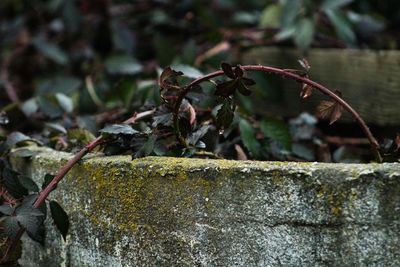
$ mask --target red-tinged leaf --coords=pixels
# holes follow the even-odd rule
[[[311,86],[307,84],[303,84],[302,90],[300,94],[300,97],[303,99],[305,99],[311,96],[312,94],[312,90],[313,90],[312,86]]]
[[[256,83],[254,80],[246,77],[241,77],[241,81],[242,81],[244,85],[249,86],[255,85]]]
[[[253,92],[245,85],[244,85],[242,81],[239,81],[237,84],[237,87],[238,91],[243,95],[248,96]]]
[[[237,86],[238,80],[236,79],[217,84],[216,88],[215,95],[225,97],[227,97],[234,94]]]
[[[221,68],[226,76],[232,79],[235,79],[236,77],[234,73],[231,65],[227,63],[223,62],[222,64],[221,62]]]
[[[397,133],[396,136],[395,141],[396,147],[397,145],[396,151],[400,149],[400,133]]]
[[[304,68],[304,71],[305,69],[307,73],[310,69],[310,66],[308,62],[305,58],[298,60],[299,64]]]
[[[325,101],[321,101],[320,105],[317,108],[317,116],[321,117],[322,118],[329,118],[330,122],[330,124],[332,124],[340,118],[342,114],[342,106],[336,102],[323,100]]]
[[[183,75],[184,74],[180,71],[176,71],[172,69],[169,67],[167,67],[161,74],[159,80],[159,85],[161,89],[168,88],[172,86],[173,84],[168,81],[170,79],[179,76]]]
[[[238,77],[243,77],[244,73],[244,72],[241,66],[238,65],[235,69],[234,72],[235,72],[235,76]]]

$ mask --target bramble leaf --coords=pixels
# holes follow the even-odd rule
[[[226,76],[232,79],[235,79],[236,77],[235,73],[234,73],[231,65],[227,63],[223,62],[222,64],[221,62],[221,68]]]
[[[69,220],[67,213],[64,210],[56,201],[50,201],[50,207],[51,215],[55,224],[57,228],[60,232],[63,237],[64,241],[66,241],[66,236],[68,232],[70,223]]]
[[[216,118],[218,126],[225,128],[228,128],[232,122],[234,117],[234,110],[231,105],[231,101],[227,99],[225,99],[219,110],[218,110]]]

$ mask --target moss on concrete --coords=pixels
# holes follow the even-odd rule
[[[24,257],[40,264],[50,259],[55,263],[66,262],[73,266],[233,266],[260,266],[281,264],[290,265],[360,265],[377,262],[400,263],[400,255],[396,248],[400,239],[400,219],[397,212],[400,208],[400,183],[399,164],[334,164],[213,160],[150,157],[132,160],[129,156],[106,157],[90,155],[75,166],[51,197],[55,198],[63,204],[71,218],[72,226],[66,245],[62,243],[58,235],[51,230],[47,241],[48,247],[41,252],[40,256],[27,252]],[[37,180],[41,180],[45,173],[53,173],[72,155],[39,148],[39,154],[33,157],[30,164],[14,157],[13,164],[31,172]],[[39,249],[27,241],[32,251]],[[364,247],[373,248],[363,251]]]

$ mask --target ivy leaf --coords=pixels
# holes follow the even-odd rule
[[[323,118],[329,118],[330,122],[331,125],[341,117],[343,108],[342,107],[339,103],[333,101],[329,101],[323,100],[319,105],[317,108],[317,116]]]
[[[290,151],[291,150],[292,140],[290,131],[287,125],[282,121],[270,118],[267,118],[262,120],[260,127],[265,136],[278,143],[282,147],[286,150]]]
[[[138,133],[140,132],[134,129],[130,126],[125,124],[113,124],[105,127],[99,131],[101,134],[112,135],[133,135]]]
[[[218,126],[225,128],[228,128],[231,124],[233,120],[234,116],[234,108],[232,108],[231,103],[231,101],[227,99],[225,99],[222,104],[217,113],[216,119],[217,121]]]
[[[9,167],[5,167],[2,172],[3,183],[6,188],[7,188],[8,192],[16,198],[20,198],[23,196],[28,194],[28,192],[26,188],[21,185],[18,178],[18,173],[17,173],[10,168]]]
[[[235,73],[234,73],[231,65],[227,63],[223,62],[222,64],[221,62],[221,68],[226,76],[232,79],[235,79],[236,77]]]
[[[66,236],[68,232],[70,223],[69,224],[69,219],[67,214],[61,206],[55,201],[50,201],[50,207],[51,215],[55,224],[57,228],[60,232],[63,237],[64,241],[66,240]]]
[[[246,120],[242,118],[239,123],[240,133],[241,138],[243,143],[248,150],[252,153],[254,157],[258,157],[260,155],[261,145],[257,140],[256,138],[254,129],[250,123]]]

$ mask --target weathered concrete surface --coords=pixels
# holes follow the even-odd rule
[[[66,243],[51,228],[44,248],[25,238],[22,266],[400,266],[400,164],[347,164],[293,163],[187,159],[150,157],[131,161],[130,157],[120,156],[116,157],[89,157],[76,166],[51,196],[63,204],[71,218],[72,225]],[[17,166],[31,172],[39,182],[46,172],[55,172],[70,154],[44,150],[22,165],[20,159],[12,159]]]

